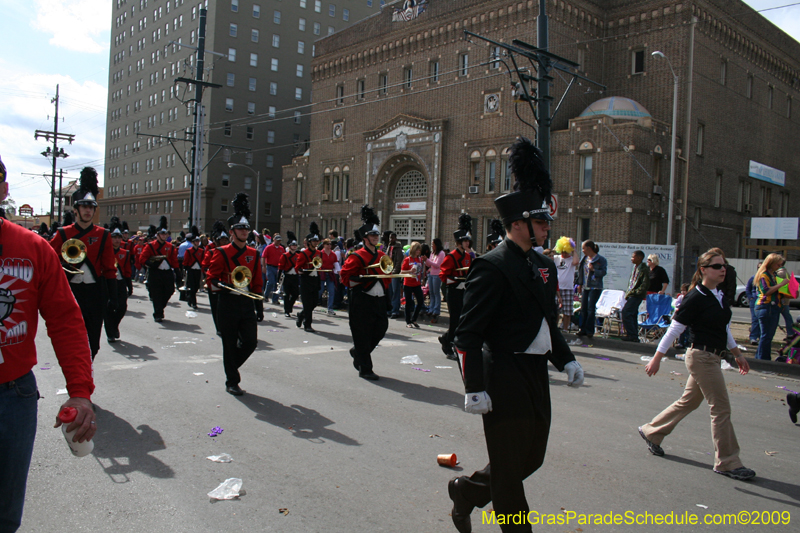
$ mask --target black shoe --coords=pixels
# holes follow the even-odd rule
[[[297,319],[296,320],[296,326],[297,328],[301,328],[302,326],[302,318],[298,315]]]
[[[155,317],[154,320],[155,322],[160,323],[165,319],[162,317]]]
[[[740,467],[733,470],[727,471],[721,471],[714,469],[714,472],[731,478],[737,480],[745,481],[754,478],[757,474],[752,470],[744,467]]]
[[[314,333],[316,333],[316,331],[310,326],[306,326],[304,329],[305,332]]]
[[[216,331],[216,335],[220,337],[221,337],[222,333],[220,331]]]
[[[226,386],[226,392],[235,396],[240,396],[244,395],[246,391],[242,389],[236,384],[237,385],[232,385]]]
[[[379,380],[379,376],[376,374],[371,370],[367,371],[359,371],[359,377],[372,381],[376,381]]]
[[[458,358],[456,354],[452,353],[451,353],[446,356],[446,359],[454,361],[458,361]]]
[[[456,528],[459,533],[472,533],[470,514],[475,507],[464,498],[459,489],[458,480],[461,478],[454,478],[448,482],[448,493],[450,498],[453,502],[453,507],[451,513],[452,520]]]
[[[640,339],[637,337],[624,337],[620,340],[627,342],[636,342],[636,343],[640,342]]]
[[[796,424],[797,422],[797,415],[800,410],[800,399],[797,394],[789,393],[786,398],[786,401],[789,406],[789,415],[792,422]]]
[[[444,335],[440,335],[438,339],[441,345],[443,353],[450,358],[451,355],[454,355],[453,352],[452,348],[449,342],[448,343]]]
[[[115,343],[117,339],[110,337],[107,338],[108,343]]]
[[[360,371],[360,368],[356,361],[356,353],[355,348],[351,348],[349,351],[350,354],[353,359],[353,364],[354,368],[358,371]]]
[[[285,313],[285,317],[288,318],[292,318],[291,314],[289,313]]]
[[[654,455],[661,457],[663,457],[665,454],[662,448],[658,445],[652,442],[647,438],[643,432],[642,427],[639,427],[638,430],[640,435],[646,442],[648,446],[649,451]]]
[[[393,319],[401,318],[399,317],[402,316],[398,313],[394,313],[396,314],[391,314],[390,318]]]

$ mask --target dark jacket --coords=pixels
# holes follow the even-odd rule
[[[583,286],[583,289],[603,289],[603,279],[607,272],[607,260],[602,256],[598,254],[590,261],[594,266],[594,270],[589,273],[589,280],[584,280],[584,267],[588,259],[588,255],[582,258],[578,267],[578,275],[576,285]]]
[[[563,371],[565,365],[575,359],[557,325],[558,314],[555,301],[558,284],[557,270],[552,260],[532,250],[526,254],[512,241],[505,239],[498,247],[475,260],[467,277],[461,316],[455,335],[455,345],[459,352],[464,353],[462,371],[467,393],[485,391],[483,349],[484,342],[493,358],[524,352],[530,345],[538,334],[543,318],[548,322],[551,336],[552,352],[548,358],[559,371]]]

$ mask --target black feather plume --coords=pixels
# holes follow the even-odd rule
[[[46,223],[42,222],[39,229],[39,235],[41,235],[43,236],[48,234],[48,227]]]
[[[115,216],[112,216],[110,220],[109,227],[110,230],[112,231],[117,228],[118,228],[122,231],[122,225],[121,225],[119,217]]]
[[[159,225],[157,229],[159,230],[164,229],[168,229],[168,221],[167,217],[162,215],[160,218]]]
[[[180,235],[181,239],[185,239],[186,237],[186,233],[184,231],[180,231],[182,232],[179,232],[179,237]]]
[[[361,220],[366,224],[380,225],[380,220],[373,208],[369,207],[366,203],[361,209]]]
[[[502,221],[498,219],[493,219],[490,224],[491,229],[492,233],[501,236],[505,236],[505,230]]]
[[[91,192],[95,198],[98,196],[99,192],[98,186],[97,173],[95,169],[91,167],[84,167],[81,172],[80,177],[79,187],[81,190]]]
[[[287,238],[287,242],[291,243],[292,242],[297,242],[297,238],[295,233],[291,231],[287,231],[286,234]]]
[[[192,227],[191,225],[191,234],[195,237],[199,236],[200,234],[200,232],[197,226],[193,225]]]
[[[532,144],[530,140],[522,136],[512,147],[509,158],[510,167],[516,179],[513,191],[530,190],[538,190],[549,205],[551,198],[552,181],[549,173],[545,166],[542,156],[542,152]]]
[[[232,204],[237,219],[240,219],[242,216],[249,219],[251,214],[250,209],[248,195],[243,192],[237,193],[232,202]]]
[[[151,224],[148,228],[148,238],[151,239],[155,238],[156,233],[156,229],[157,230],[155,226]]]
[[[122,222],[122,227],[123,231],[129,231],[129,226],[126,220]]]
[[[56,232],[61,226],[58,222],[59,221],[54,221],[50,229],[50,232],[53,236]]]
[[[471,234],[472,228],[472,220],[471,216],[466,213],[462,213],[459,217],[458,222],[458,229],[466,232]]]
[[[73,211],[68,211],[64,213],[62,227],[74,224],[74,216],[72,212]]]
[[[226,232],[226,228],[225,223],[220,220],[216,220],[218,221],[215,221],[212,227],[212,234],[217,238],[224,232]]]
[[[318,226],[316,222],[312,221],[310,224],[309,229],[310,234],[319,236],[320,231]]]

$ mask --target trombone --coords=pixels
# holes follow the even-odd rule
[[[397,278],[416,277],[412,274],[390,274],[394,268],[393,262],[390,256],[385,255],[380,258],[379,262],[365,267],[366,268],[379,268],[383,274],[366,275],[360,276],[363,278],[377,278],[381,279],[392,278]]]
[[[226,288],[228,290],[255,300],[265,300],[262,295],[247,290],[247,287],[250,283],[252,279],[252,274],[250,270],[247,266],[242,265],[237,267],[230,273],[231,281],[234,286],[232,287],[228,285],[220,283],[219,286]]]
[[[84,271],[70,265],[81,264],[86,259],[86,246],[80,239],[69,239],[62,244],[61,253],[63,260],[69,265],[69,268],[62,264],[62,267],[64,271],[70,274],[84,274]]]
[[[322,258],[316,255],[311,262],[314,268],[310,270],[305,270],[308,272],[334,272],[330,269],[319,269],[322,265]]]

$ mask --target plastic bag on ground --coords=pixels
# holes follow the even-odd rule
[[[215,455],[207,457],[207,459],[208,459],[215,462],[224,463],[228,463],[232,461],[232,456],[226,453],[223,453],[219,455]]]
[[[722,360],[721,365],[721,369],[724,370],[734,370],[734,369],[726,360]]]
[[[217,500],[230,500],[238,497],[242,486],[242,480],[238,478],[231,478],[227,479],[212,491],[207,494],[209,498]]]
[[[408,355],[410,356],[406,356],[401,359],[401,364],[411,364],[420,365],[424,363],[421,360],[418,355]]]

